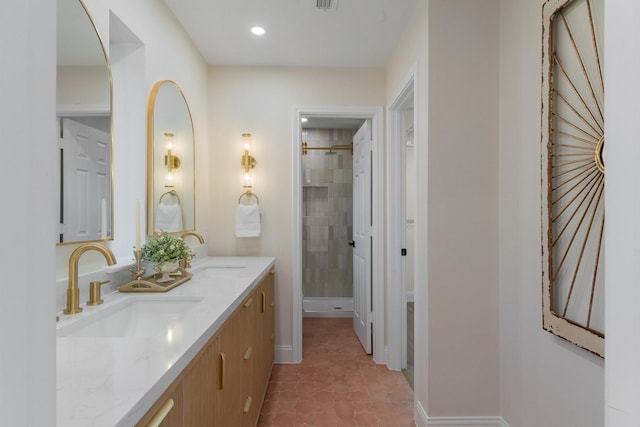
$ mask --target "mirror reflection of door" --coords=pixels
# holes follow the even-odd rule
[[[111,149],[109,128],[110,124],[109,118],[92,117],[71,119],[64,117],[61,121],[60,143],[61,187],[62,202],[60,213],[61,230],[59,242],[98,240],[106,239],[110,233],[107,226],[108,220],[106,207],[111,205],[111,186],[110,167]]]

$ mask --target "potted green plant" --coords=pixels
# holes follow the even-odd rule
[[[169,275],[169,273],[177,270],[179,261],[183,260],[187,262],[195,257],[195,253],[181,238],[175,237],[164,231],[151,237],[142,247],[142,259],[153,263],[155,271],[162,273],[162,277],[156,281],[161,282],[167,282],[173,280]]]

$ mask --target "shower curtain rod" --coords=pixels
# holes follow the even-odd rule
[[[331,152],[335,150],[350,150],[350,153],[353,154],[353,144],[343,145],[335,145],[320,147],[308,147],[308,143],[304,140],[302,143],[302,155],[306,155],[308,154],[308,150],[329,150],[329,152]]]

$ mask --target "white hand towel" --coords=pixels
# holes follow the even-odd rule
[[[248,205],[238,204],[236,211],[236,237],[259,237],[261,230],[259,204]]]
[[[156,231],[162,231],[173,232],[182,230],[182,213],[180,204],[174,204],[168,205],[163,203],[159,203],[156,210],[155,227]]]

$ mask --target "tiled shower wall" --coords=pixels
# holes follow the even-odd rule
[[[327,155],[325,150],[310,150],[307,155],[302,157],[303,189],[303,297],[353,297],[353,249],[348,244],[352,239],[353,186],[352,181],[352,156],[349,150],[336,150],[334,155]],[[351,144],[357,129],[305,129],[303,139],[312,147]]]

